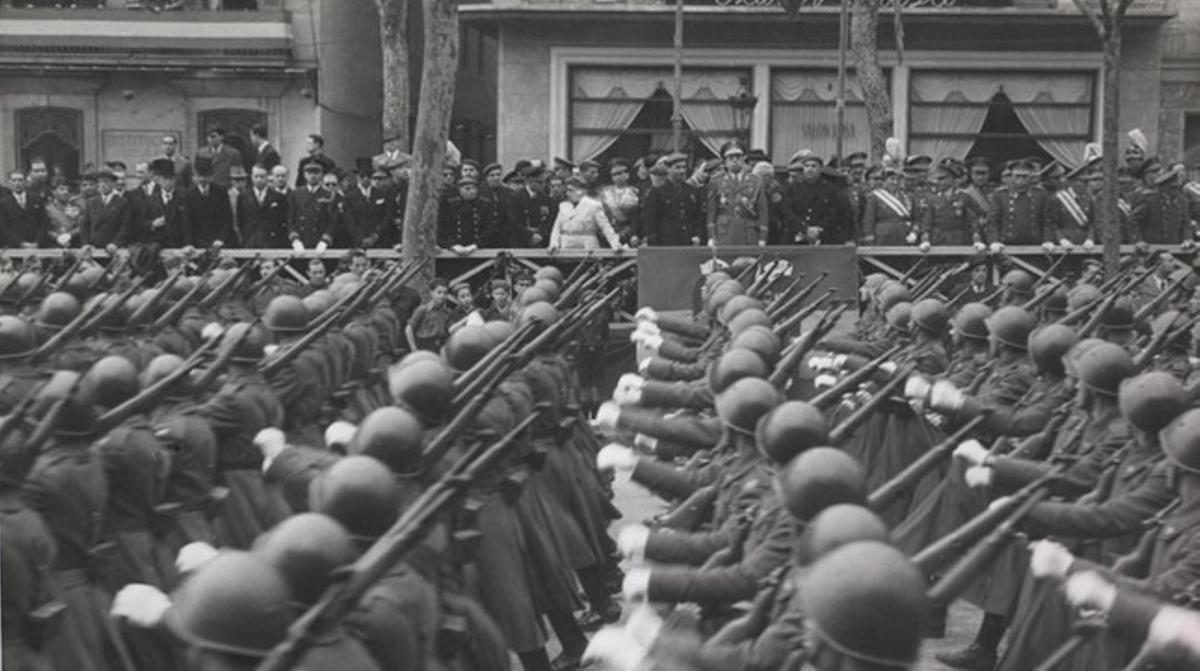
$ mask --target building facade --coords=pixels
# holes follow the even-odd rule
[[[1102,120],[1101,45],[1090,23],[1069,0],[909,0],[902,5],[903,49],[898,48],[892,13],[884,10],[879,21],[880,60],[891,91],[896,134],[909,152],[959,158],[978,155],[1000,158],[1037,155],[1076,165],[1087,142],[1099,139]],[[493,36],[497,43],[496,154],[507,165],[522,157],[565,156],[575,160],[641,156],[670,150],[673,79],[673,4],[650,0],[497,0],[460,6],[464,25]],[[796,21],[789,21],[774,0],[684,0],[683,75],[680,82],[685,151],[695,156],[712,156],[725,140],[737,138],[766,150],[777,164],[804,147],[826,157],[835,154],[839,7],[834,0],[807,0]],[[1165,158],[1181,158],[1188,150],[1200,151],[1200,92],[1200,4],[1170,0],[1137,0],[1127,20],[1122,64],[1120,112],[1123,128],[1141,128]],[[843,129],[845,152],[866,150],[869,139],[865,109],[853,75],[852,58]]]
[[[162,137],[175,136],[181,153],[192,157],[210,126],[220,125],[228,132],[227,140],[250,160],[249,131],[254,124],[264,124],[285,165],[295,169],[309,133],[320,133],[337,165],[352,167],[354,158],[378,153],[381,86],[379,41],[356,37],[379,33],[373,0],[210,0],[202,4],[190,0],[164,10],[165,1],[99,0],[55,3],[37,0],[1,0],[0,5],[0,166],[26,166],[32,157],[46,158],[52,167],[73,178],[87,167],[118,160],[132,166],[160,154]]]

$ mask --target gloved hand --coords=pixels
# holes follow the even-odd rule
[[[1148,649],[1159,650],[1181,648],[1191,654],[1193,658],[1200,657],[1200,638],[1196,633],[1200,628],[1200,615],[1194,611],[1172,606],[1163,606],[1152,620],[1148,630],[1145,645]]]
[[[640,403],[645,380],[640,376],[633,374],[624,374],[619,380],[613,395],[613,400],[620,405],[636,405]]]
[[[305,251],[305,247],[303,243],[298,239],[292,240],[292,247],[295,252],[301,252]]]
[[[69,244],[71,239],[71,235],[67,233],[61,233],[56,238],[56,243],[63,247],[67,247]]]
[[[893,361],[885,361],[879,365],[879,370],[888,375],[893,375],[898,368],[898,365]],[[844,363],[845,357],[843,354],[841,362]],[[837,365],[840,369],[841,364]]]
[[[965,396],[953,383],[947,380],[938,380],[933,383],[929,392],[929,399],[931,407],[945,411],[957,411],[963,407]]]
[[[622,528],[618,533],[617,544],[619,550],[624,558],[635,563],[640,563],[644,561],[646,546],[651,533],[649,528],[641,524],[631,524]]]
[[[206,341],[221,337],[223,335],[224,329],[221,325],[215,322],[210,322],[204,326],[201,333],[202,337]]]
[[[315,250],[318,255],[324,254],[328,246],[326,242],[323,240],[316,245]]]
[[[1117,595],[1117,588],[1110,582],[1094,571],[1084,571],[1070,576],[1066,581],[1065,588],[1067,600],[1077,608],[1099,611],[1106,614],[1111,610]]]
[[[1064,238],[1059,241],[1059,246],[1065,249],[1072,249],[1075,245],[1068,239]]]
[[[932,386],[926,378],[919,374],[913,374],[906,380],[904,390],[904,396],[909,399],[924,400],[928,395]]]
[[[655,323],[647,321],[643,321],[638,323],[636,330],[641,331],[653,336],[661,336],[662,332],[660,327],[658,327]]]
[[[651,573],[651,569],[644,567],[635,567],[627,571],[623,582],[622,589],[623,596],[626,601],[637,603],[645,601],[647,597]]]
[[[906,235],[905,240],[907,244],[912,245],[916,244],[918,240],[918,235],[914,232],[910,232]]]
[[[966,484],[972,488],[978,488],[987,487],[992,484],[994,471],[990,468],[986,466],[972,466],[967,469],[964,475]]]
[[[349,422],[339,420],[332,423],[328,426],[324,433],[325,444],[329,448],[339,447],[344,451],[349,445],[356,433],[357,429],[356,425]]]
[[[953,453],[955,457],[968,462],[973,465],[980,465],[988,456],[988,450],[978,441],[974,439],[969,439],[959,444],[956,448]]]
[[[206,564],[218,555],[218,550],[206,542],[197,541],[189,543],[180,548],[175,561],[175,566],[179,573],[184,574],[194,572]]]
[[[975,250],[980,252],[984,251],[988,247],[982,242],[974,242],[973,246]]]
[[[990,250],[993,254],[997,254],[1003,251],[1004,247],[1004,244],[999,242],[993,242],[990,246]]]
[[[631,448],[615,443],[611,443],[601,448],[597,454],[597,469],[602,470],[613,470],[619,472],[631,471],[636,465],[638,458]]]
[[[264,356],[268,358],[272,356],[278,351],[280,346],[276,343],[272,343],[264,346]]]
[[[253,439],[253,444],[258,448],[264,457],[263,470],[266,471],[271,463],[286,447],[286,439],[282,431],[272,427],[260,430]]]
[[[613,431],[616,429],[620,414],[620,407],[614,402],[610,401],[606,401],[597,408],[596,416],[591,423],[597,428],[606,431]]]
[[[931,246],[930,242],[926,241],[922,241],[919,246],[920,250],[924,253],[924,252],[928,252],[931,250]]]
[[[1057,542],[1046,540],[1035,541],[1030,546],[1031,553],[1030,570],[1035,578],[1051,578],[1062,579],[1066,576],[1075,558],[1066,548]]]
[[[1084,249],[1090,251],[1095,247],[1095,242],[1090,239],[1085,239],[1082,245]]]
[[[814,377],[813,382],[814,388],[819,390],[833,387],[837,382],[837,377],[827,373],[821,373]]]
[[[1042,243],[1042,248],[1048,253],[1052,253],[1055,247],[1054,243],[1049,241],[1045,241],[1047,242]]]
[[[656,355],[664,341],[662,337],[663,336],[650,334],[642,331],[643,336],[639,343],[647,350]]]
[[[166,612],[172,605],[169,597],[159,589],[151,585],[138,583],[124,585],[115,595],[110,610],[112,616],[123,619],[136,626],[146,628],[156,627],[162,620]]]
[[[638,310],[635,315],[635,320],[639,322],[643,322],[656,323],[658,316],[657,312],[652,307],[645,306]]]

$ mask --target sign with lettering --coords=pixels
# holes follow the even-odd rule
[[[129,171],[132,171],[137,163],[144,162],[162,154],[162,139],[167,136],[175,136],[178,147],[182,133],[174,130],[106,130],[102,132],[101,162],[120,161],[125,163]]]

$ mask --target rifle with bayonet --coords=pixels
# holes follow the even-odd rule
[[[908,377],[915,369],[915,364],[909,363],[899,368],[890,380],[886,383],[865,403],[839,424],[832,429],[829,434],[830,445],[839,445],[852,435],[854,431],[870,417],[882,404],[888,400],[894,390],[904,384]]]
[[[769,302],[763,310],[769,315],[778,311],[779,307],[789,300],[792,294],[801,283],[806,275],[806,272],[800,272],[794,277],[790,279],[787,287],[777,293],[770,303]]]
[[[881,513],[912,490],[924,477],[940,465],[943,461],[951,456],[961,440],[984,421],[985,417],[980,415],[965,423],[949,436],[926,452],[886,482],[870,493],[867,503],[868,507],[877,513]]]
[[[934,296],[942,287],[942,286],[952,278],[968,268],[969,264],[964,262],[947,270],[938,276],[936,280],[919,292],[914,294],[915,296],[914,302],[923,298]]]
[[[203,309],[210,309],[223,299],[226,295],[233,292],[236,284],[248,275],[252,267],[256,265],[259,258],[257,254],[253,259],[246,261],[235,271],[227,275],[212,291],[199,301],[198,306]]]
[[[202,364],[207,354],[215,348],[220,339],[214,338],[204,343],[198,348],[177,368],[123,403],[109,410],[97,418],[97,423],[102,433],[117,426],[133,415],[152,408],[162,401],[176,385]],[[221,364],[212,366],[216,370],[220,370]],[[229,348],[230,353],[235,348]]]
[[[776,336],[782,337],[806,318],[818,310],[825,301],[836,293],[836,289],[831,288],[808,305],[789,316],[774,326],[772,330]]]
[[[183,314],[200,300],[202,293],[206,290],[207,282],[212,273],[212,268],[203,275],[196,279],[192,287],[162,315],[154,321],[150,328],[154,331],[160,330],[176,323]]]
[[[200,390],[207,389],[215,378],[230,362],[240,346],[260,324],[261,320],[257,318],[252,322],[248,323],[245,328],[238,333],[236,340],[229,342],[227,346],[221,348],[216,358],[210,367],[202,373],[193,382],[193,388]],[[222,338],[214,338],[214,340],[221,340],[222,344],[229,338],[229,331],[238,325],[235,324],[225,331]]]
[[[71,279],[78,271],[84,262],[88,260],[87,254],[78,254],[72,264],[56,281],[51,291],[53,292],[62,291]]]
[[[1194,268],[1189,267],[1149,301],[1143,305],[1135,312],[1134,317],[1135,323],[1154,313],[1162,305],[1181,288],[1194,272]]]
[[[141,304],[130,316],[126,324],[125,331],[131,331],[149,315],[153,315],[167,299],[170,291],[182,276],[184,269],[182,265],[176,269],[164,280],[162,284],[155,288],[152,296]]]
[[[799,364],[804,355],[835,327],[837,321],[849,306],[842,305],[831,308],[824,313],[816,325],[808,332],[787,347],[781,355],[780,359],[768,380],[777,388],[782,389],[790,376]],[[824,298],[820,298],[814,305],[818,305]]]
[[[80,328],[81,333],[89,333],[107,322],[110,317],[118,312],[140,289],[145,280],[145,276],[137,276],[122,293],[115,295],[110,294],[102,299],[95,300],[103,305],[102,310]]]
[[[895,345],[854,371],[845,376],[831,387],[813,397],[808,403],[822,410],[826,409],[839,399],[845,394],[855,389],[862,383],[874,375],[880,367],[902,349],[903,345]]]
[[[773,322],[796,309],[825,279],[828,275],[828,271],[822,271],[806,286],[800,291],[776,307],[774,311],[768,310],[767,315]]]

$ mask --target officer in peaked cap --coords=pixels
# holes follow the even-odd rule
[[[710,246],[748,245],[765,245],[768,238],[768,209],[766,184],[746,170],[746,154],[741,144],[735,141],[730,141],[721,146],[721,152],[727,172],[711,182],[708,188],[706,221]]]

